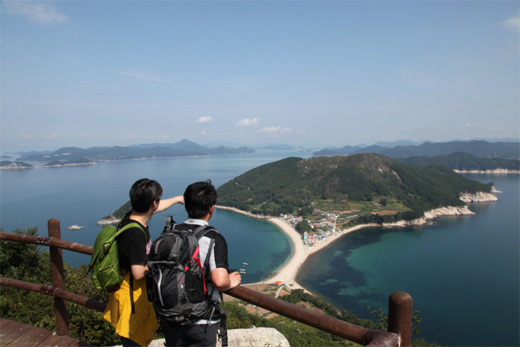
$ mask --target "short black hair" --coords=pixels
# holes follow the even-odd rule
[[[155,202],[159,202],[162,196],[163,190],[160,184],[156,181],[144,178],[135,182],[132,186],[129,193],[132,207],[134,211],[139,213],[143,213],[147,212],[151,205]]]
[[[212,206],[216,205],[217,199],[217,193],[215,188],[212,184],[210,179],[204,181],[196,182],[188,186],[184,194],[184,202],[185,208],[190,218],[202,218],[208,214]]]

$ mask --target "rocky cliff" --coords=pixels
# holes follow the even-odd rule
[[[498,199],[496,196],[491,193],[478,192],[474,194],[465,193],[460,196],[460,200],[461,200],[467,203],[468,202],[480,202],[493,201],[497,201]],[[495,192],[499,192],[497,191],[495,190]]]

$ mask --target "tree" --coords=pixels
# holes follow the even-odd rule
[[[0,241],[0,272],[3,277],[19,280],[27,282],[52,286],[51,264],[48,250],[38,248],[36,244],[12,241]],[[0,297],[0,317],[54,331],[56,330],[56,322],[54,308],[53,297],[36,292],[27,291],[5,286]],[[69,324],[70,336],[95,345],[121,345],[121,339],[115,335],[114,328],[104,319],[102,313],[71,302],[66,303],[69,314]],[[66,262],[64,266],[66,290],[101,302],[108,302],[108,293],[95,288],[90,280],[86,279],[87,268],[85,264],[78,268],[73,268]],[[37,236],[37,227],[26,230],[14,230],[15,234]]]
[[[305,232],[311,232],[312,230],[311,226],[310,225],[307,221],[308,220],[304,220],[296,224],[295,229],[297,231],[301,234],[302,234]]]
[[[386,331],[388,326],[388,317],[384,313],[382,308],[378,306],[378,308],[373,310],[368,306],[366,309],[376,318],[376,322],[375,329],[380,330]],[[418,310],[414,310],[412,317],[412,336],[417,336],[420,331],[420,327],[418,326],[422,320],[422,316],[420,315]]]

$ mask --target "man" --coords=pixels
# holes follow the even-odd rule
[[[209,269],[204,269],[205,273],[210,275],[211,282],[207,284],[208,294],[218,301],[220,291],[224,292],[239,285],[242,279],[238,272],[229,273],[227,244],[225,238],[216,230],[210,230],[199,241],[200,258],[201,264],[206,264],[206,258],[209,253]],[[203,318],[193,324],[183,325],[166,322],[160,323],[165,336],[165,346],[185,346],[212,347],[216,345],[219,319],[219,315],[216,311],[209,321]],[[185,208],[188,214],[188,219],[179,227],[187,229],[193,229],[203,225],[207,225],[213,215],[217,199],[216,188],[208,181],[197,182],[188,186],[184,194],[184,200]]]
[[[103,317],[116,328],[116,333],[123,338],[123,346],[146,346],[152,341],[158,327],[155,312],[152,305],[147,299],[145,273],[148,269],[146,265],[151,244],[148,222],[153,214],[167,209],[177,203],[184,204],[183,196],[179,196],[161,201],[162,187],[158,182],[144,178],[135,182],[129,192],[132,210],[123,217],[118,228],[121,228],[130,223],[138,223],[140,227],[133,227],[126,230],[118,237],[120,265],[125,278],[117,291],[110,293],[109,300]]]

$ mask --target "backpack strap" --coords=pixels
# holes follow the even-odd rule
[[[218,336],[221,340],[221,346],[223,347],[227,347],[228,345],[227,323],[227,313],[226,313],[224,304],[223,295],[221,291],[220,293],[220,298],[221,302],[220,309],[221,307],[220,322],[220,327],[219,331]]]
[[[142,230],[145,235],[145,239],[147,237],[146,233],[139,223],[135,222],[132,222],[127,224],[123,227],[118,230],[116,234],[116,238],[125,231],[131,228],[136,227]],[[133,277],[130,269],[130,284],[129,282],[131,309],[131,313],[134,314],[135,312],[135,307],[133,293]],[[121,224],[119,224],[118,227],[119,228]]]
[[[141,229],[145,235],[145,239],[146,237],[146,233],[141,227],[141,225],[135,222],[133,222],[126,225],[122,228],[120,228],[121,223],[120,222],[117,228],[119,228],[118,229],[114,238],[116,238],[122,233],[131,227],[137,227]],[[94,265],[93,261],[89,266],[85,275],[83,278],[86,278],[88,275],[92,270],[94,266]]]
[[[199,240],[207,233],[210,231],[217,230],[213,227],[208,225],[201,225],[192,232],[195,237]]]

